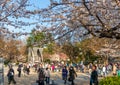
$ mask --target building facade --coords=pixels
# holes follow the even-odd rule
[[[37,62],[38,63],[42,63],[43,62],[43,58],[42,51],[43,53],[43,48],[35,47],[31,47],[33,48],[28,48],[28,62],[33,64]]]

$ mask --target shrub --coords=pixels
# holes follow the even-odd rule
[[[6,59],[4,62],[4,65],[7,66],[10,62],[11,61]]]
[[[120,85],[120,77],[107,77],[103,79],[102,79],[99,84],[100,85]]]
[[[51,63],[50,59],[45,59],[44,61],[45,63],[49,63],[50,64]]]

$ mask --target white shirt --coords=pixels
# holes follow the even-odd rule
[[[106,67],[103,67],[103,72],[106,72]]]

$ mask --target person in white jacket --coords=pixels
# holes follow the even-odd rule
[[[106,69],[105,64],[102,69],[103,73],[103,76],[106,77]]]
[[[46,81],[46,85],[49,85],[50,79],[50,70],[47,68],[46,67],[45,73]]]

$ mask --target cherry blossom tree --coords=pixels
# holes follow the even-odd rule
[[[92,36],[101,37],[113,38],[120,39],[119,29],[120,27],[120,20],[119,22],[120,14],[119,16],[120,8],[120,1],[118,0],[58,0],[49,0],[51,1],[51,5],[47,8],[42,10],[37,10],[35,14],[38,14],[39,16],[39,21],[44,25],[46,25],[46,27],[45,29],[43,26],[42,31],[49,31],[55,35],[55,39],[61,39],[61,38],[65,40],[67,39],[78,40],[85,36],[90,37]],[[29,12],[29,14],[33,14],[34,13],[33,12]],[[47,25],[45,24],[49,24]]]
[[[118,0],[50,0],[50,5],[46,8],[42,9],[35,7],[33,6],[35,5],[28,3],[31,1],[29,0],[1,0],[0,3],[1,8],[0,9],[0,21],[1,27],[0,32],[7,34],[11,34],[12,37],[24,35],[30,34],[28,32],[24,32],[24,31],[17,33],[11,32],[8,30],[12,25],[13,29],[16,29],[25,30],[30,28],[25,26],[33,26],[34,29],[37,30],[39,29],[41,31],[48,31],[53,34],[53,35],[56,41],[58,39],[65,40],[69,39],[72,40],[77,41],[84,37],[90,37],[94,36],[99,37],[113,38],[120,39],[120,32],[119,34],[120,28],[120,19],[119,21],[120,15],[120,1]],[[29,9],[30,7],[34,7],[34,9]]]

